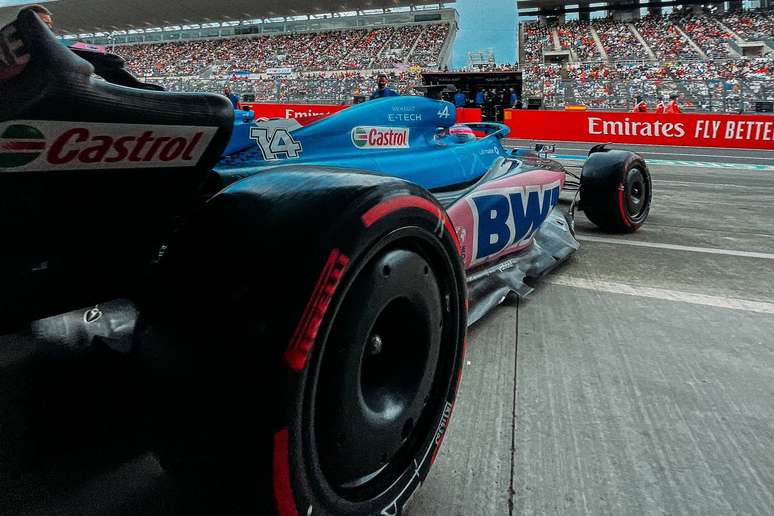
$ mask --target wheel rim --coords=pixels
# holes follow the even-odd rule
[[[396,250],[382,255],[365,268],[353,286],[350,296],[358,298],[368,285],[373,285],[374,291],[370,299],[355,301],[349,308],[350,312],[358,305],[360,319],[352,329],[344,327],[331,335],[331,343],[339,348],[337,360],[326,360],[321,369],[317,396],[320,402],[316,416],[317,439],[323,471],[337,491],[357,490],[372,481],[389,466],[391,461],[401,453],[423,411],[437,364],[442,324],[439,284],[425,259],[410,251]],[[345,305],[342,324],[347,324],[347,309]]]
[[[638,168],[632,168],[627,175],[625,185],[625,203],[627,214],[633,219],[638,219],[643,213],[647,207],[648,191],[647,183],[643,172]]]
[[[321,475],[327,488],[338,496],[355,503],[373,499],[391,487],[408,471],[413,471],[415,458],[433,439],[444,410],[458,356],[457,346],[444,346],[459,324],[459,312],[451,300],[449,285],[452,270],[445,270],[449,264],[426,252],[432,239],[424,235],[428,242],[417,245],[385,245],[381,251],[373,252],[351,284],[334,319],[319,366],[311,399],[311,456],[315,465],[312,470],[315,475]],[[357,322],[344,332],[348,316]],[[362,298],[358,291],[367,288],[371,295]],[[388,276],[384,274],[386,264],[391,264]]]

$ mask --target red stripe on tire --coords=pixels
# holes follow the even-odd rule
[[[627,227],[631,227],[631,225],[626,214],[624,204],[624,196],[625,188],[623,184],[620,184],[618,190],[619,188],[619,209],[622,219],[622,220]]]
[[[298,516],[298,513],[292,491],[290,476],[289,453],[289,434],[287,426],[275,434],[274,439],[273,462],[273,487],[274,495],[279,516]]]
[[[458,236],[448,217],[444,211],[436,205],[430,201],[421,197],[408,195],[391,198],[369,209],[361,218],[365,227],[369,228],[374,224],[385,217],[402,209],[412,208],[421,209],[434,215],[441,221],[453,240],[459,251],[461,247]]]
[[[296,328],[284,356],[285,361],[294,372],[301,372],[305,366],[307,359],[316,339],[321,324],[333,296],[345,272],[350,260],[347,256],[341,254],[338,249],[333,249],[330,254],[324,266],[311,296]]]

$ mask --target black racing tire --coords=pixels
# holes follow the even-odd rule
[[[436,456],[451,415],[463,365],[466,322],[465,280],[455,235],[444,211],[426,192],[406,182],[364,175],[324,172],[268,173],[232,186],[212,200],[180,241],[170,247],[167,278],[155,304],[150,302],[138,334],[138,350],[152,384],[156,454],[167,471],[183,484],[216,493],[215,508],[226,502],[259,514],[399,514],[426,476]],[[309,225],[308,231],[291,236],[301,219]]]
[[[604,231],[619,233],[630,233],[639,229],[645,222],[649,216],[652,198],[652,182],[650,173],[644,160],[636,154],[630,152],[617,150],[606,150],[591,155],[585,164],[582,172],[580,191],[580,204],[588,219]]]

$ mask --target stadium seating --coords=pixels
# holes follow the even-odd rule
[[[676,94],[687,109],[728,112],[753,109],[757,100],[774,100],[774,48],[769,48],[769,55],[751,58],[741,56],[733,47],[735,41],[763,41],[770,46],[774,36],[774,10],[748,11],[718,15],[690,10],[666,16],[650,16],[629,22],[606,19],[589,22],[572,21],[555,26],[542,26],[534,22],[524,24],[524,97],[541,96],[547,107],[561,108],[568,103],[580,103],[598,109],[632,109],[634,96],[642,96],[650,105]],[[562,48],[571,51],[571,61],[562,65],[544,64],[541,50],[555,30]],[[607,59],[600,52],[594,34],[604,49]]]
[[[756,41],[771,38],[774,33],[774,12],[769,11],[751,11],[731,13],[721,17],[720,21],[744,40],[751,41]]]
[[[596,43],[592,35],[589,22],[572,21],[556,28],[563,49],[573,51],[579,61],[597,61],[602,59],[602,56],[598,50]]]
[[[386,27],[368,30],[363,29],[241,38],[236,38],[120,46],[116,51],[127,60],[130,69],[142,77],[185,77],[196,76],[209,72],[219,77],[226,76],[235,72],[264,73],[267,68],[288,67],[298,71],[364,70],[394,67],[399,64],[426,66],[437,66],[440,54],[449,34],[448,23],[396,27]]]
[[[741,57],[737,44],[746,41],[765,41],[769,46],[774,38],[774,10],[745,11],[718,15],[687,9],[667,16],[649,16],[628,22],[605,19],[548,25],[531,22],[522,25],[521,50],[524,78],[523,97],[542,97],[545,106],[560,108],[571,102],[602,109],[631,109],[634,96],[643,96],[650,105],[676,94],[686,108],[719,111],[751,110],[756,100],[774,100],[774,47],[769,55],[756,58]],[[219,91],[228,83],[240,94],[253,94],[257,99],[302,102],[347,102],[356,94],[368,94],[375,86],[376,70],[387,70],[392,77],[391,87],[410,95],[422,69],[438,69],[441,56],[450,45],[451,27],[447,24],[416,24],[362,29],[123,46],[116,48],[136,74],[174,90]],[[569,60],[563,64],[545,64],[545,51],[569,50]],[[265,75],[267,68],[286,67],[295,70],[292,76],[275,80]],[[505,65],[475,66],[476,71],[514,69]]]

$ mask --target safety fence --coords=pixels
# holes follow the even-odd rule
[[[726,113],[744,113],[755,112],[759,102],[774,102],[774,78],[765,80],[731,81],[680,81],[670,80],[648,81],[618,81],[602,80],[591,82],[556,80],[543,81],[537,84],[525,84],[524,97],[543,98],[543,106],[548,109],[562,109],[568,105],[584,105],[591,109],[616,110],[627,110],[633,107],[635,97],[642,97],[653,110],[660,99],[666,101],[675,94],[684,110],[692,111]]]

